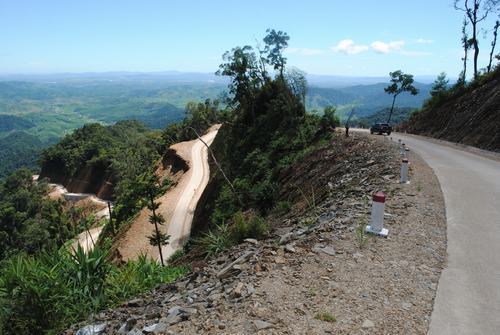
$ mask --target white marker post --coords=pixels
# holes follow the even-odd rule
[[[407,146],[405,149],[405,158],[409,159],[409,154],[410,150]]]
[[[405,152],[405,143],[402,143],[401,147],[400,148],[400,156],[404,156]]]
[[[386,195],[380,191],[373,194],[372,199],[371,225],[366,226],[365,232],[375,234],[384,237],[388,237],[388,229],[384,228],[383,229],[384,214]]]
[[[401,170],[400,183],[403,184],[407,184],[411,183],[408,181],[408,162],[409,162],[407,158],[402,159]]]

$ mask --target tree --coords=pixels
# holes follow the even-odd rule
[[[433,84],[432,89],[430,93],[433,97],[441,94],[447,91],[448,87],[449,81],[446,77],[446,73],[445,72],[441,72],[436,79]]]
[[[263,85],[263,80],[260,74],[256,56],[252,47],[247,45],[243,47],[236,47],[231,50],[233,51],[226,51],[223,56],[224,63],[221,64],[216,74],[230,77],[229,91],[233,98],[229,102],[234,105],[247,106],[251,113],[253,122],[255,122],[255,112],[253,104],[254,98],[254,91]]]
[[[324,109],[322,118],[321,119],[321,124],[323,128],[327,128],[334,129],[338,126],[340,125],[340,120],[339,118],[336,114],[335,116],[336,110],[337,109],[333,106],[326,106]]]
[[[355,110],[353,108],[350,113],[345,123],[345,133],[346,137],[349,137],[349,133],[350,123],[351,120],[354,115]]]
[[[388,120],[387,119],[387,123],[389,123],[391,119],[392,115],[394,109],[395,101],[398,95],[404,92],[408,92],[412,95],[418,94],[417,88],[413,86],[414,78],[413,80],[413,75],[404,73],[400,70],[396,70],[398,71],[390,72],[389,74],[391,78],[389,87],[384,88],[384,91],[389,94],[393,95],[393,99]]]
[[[305,101],[307,90],[307,84],[306,73],[297,68],[290,68],[285,73],[285,79],[290,88],[294,94],[300,98],[305,108]]]
[[[497,35],[498,29],[500,25],[500,21],[497,20],[493,29],[493,39],[491,43],[491,49],[489,59],[489,63],[487,69],[488,74],[491,70],[492,62],[497,39]]]
[[[160,257],[161,265],[164,266],[164,262],[162,250],[162,246],[168,245],[170,236],[164,233],[159,230],[159,225],[163,225],[165,222],[165,218],[160,214],[157,211],[161,203],[155,202],[156,197],[164,192],[164,188],[160,185],[158,177],[152,172],[147,172],[142,176],[142,180],[146,187],[145,188],[146,195],[148,199],[148,203],[147,207],[152,213],[149,217],[149,222],[155,226],[155,230],[153,234],[148,237],[150,244],[158,247]]]
[[[468,22],[466,17],[465,16],[462,25],[462,36],[461,40],[462,46],[464,49],[464,57],[462,58],[463,64],[463,70],[459,77],[459,82],[461,85],[465,85],[467,68],[468,53],[472,45],[472,39],[469,38],[467,31]]]
[[[286,32],[278,31],[274,29],[267,29],[266,31],[267,35],[265,36],[263,40],[265,44],[264,52],[267,54],[267,60],[270,65],[272,65],[275,70],[279,71],[280,77],[283,78],[284,72],[284,68],[286,63],[286,59],[283,55],[283,50],[287,48],[288,44],[288,41],[290,38]]]
[[[460,10],[465,12],[468,19],[471,24],[472,28],[472,36],[471,41],[474,48],[474,79],[476,79],[478,75],[478,67],[479,45],[477,36],[478,34],[478,25],[481,21],[485,20],[489,13],[496,10],[499,0],[455,0],[454,6],[456,10]],[[463,6],[459,5],[463,2]]]

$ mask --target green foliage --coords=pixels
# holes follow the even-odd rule
[[[431,93],[430,93],[432,97],[443,93],[447,91],[448,87],[449,80],[446,78],[446,74],[445,72],[441,72],[436,79],[432,87]]]
[[[301,157],[316,144],[331,136],[320,128],[321,120],[319,116],[307,114],[303,103],[306,85],[305,78],[302,72],[292,73],[284,69],[286,59],[281,55],[282,49],[289,41],[286,33],[269,30],[265,40],[266,48],[259,51],[258,58],[251,47],[236,48],[225,54],[224,62],[220,67],[219,74],[230,76],[230,91],[233,95],[232,104],[235,108],[230,122],[219,131],[219,136],[225,140],[218,148],[217,156],[236,189],[235,195],[228,186],[221,187],[218,192],[211,220],[212,224],[233,223],[234,231],[233,239],[237,241],[249,236],[262,236],[267,228],[258,218],[271,210],[279,199],[280,184],[279,175],[296,160]],[[256,218],[244,219],[239,211],[245,212],[249,209],[255,209],[259,212]],[[280,71],[273,80],[268,74],[267,64]],[[333,124],[337,119],[331,114]]]
[[[3,132],[14,130],[22,130],[31,128],[35,126],[35,124],[21,117],[14,115],[4,114],[0,114],[0,133]]]
[[[366,226],[365,222],[364,224],[365,218],[362,218],[363,222],[359,222],[356,227],[355,230],[354,236],[355,242],[358,247],[360,249],[364,247],[368,241],[368,237],[365,232]]]
[[[446,73],[442,71],[438,76],[434,82],[431,92],[430,91],[431,97],[425,101],[424,106],[426,108],[435,106],[439,105],[445,101],[446,101],[450,94],[453,89],[452,87],[451,91],[448,85],[449,81],[446,77]],[[460,82],[460,87],[462,84]]]
[[[177,250],[171,255],[167,261],[168,264],[171,264],[177,261],[182,258],[182,257],[186,255],[186,251],[184,247],[182,248]]]
[[[144,125],[136,121],[123,121],[107,127],[97,124],[88,124],[63,138],[60,142],[44,151],[40,160],[42,168],[55,170],[65,176],[71,176],[86,166],[95,166],[99,165],[109,169],[116,174],[134,174],[144,166],[144,161],[150,161],[158,156],[153,155],[159,148],[159,144]]]
[[[47,184],[42,182],[38,183],[33,182],[31,172],[26,169],[20,169],[8,177],[0,183],[0,260],[10,255],[23,251],[29,254],[33,254],[48,246],[55,245],[60,245],[70,237],[74,235],[74,228],[64,210],[62,201],[51,200],[46,198],[48,188]]]
[[[285,200],[280,200],[282,201],[277,201],[273,209],[273,212],[278,215],[283,215],[287,213],[291,210],[291,206],[292,207],[290,202]]]
[[[424,102],[423,109],[428,109],[438,107],[449,101],[455,100],[460,96],[487,83],[492,80],[499,77],[500,73],[500,66],[496,66],[491,72],[478,73],[477,77],[469,83],[467,83],[459,79],[455,85],[448,87],[448,80],[444,77],[442,72],[435,82],[433,88],[434,94]]]
[[[189,102],[186,106],[186,116],[182,122],[172,123],[163,130],[162,135],[163,141],[167,147],[178,142],[190,140],[197,138],[197,133],[202,134],[212,125],[221,122],[223,122],[228,119],[227,110],[221,109],[219,100],[214,100],[206,99],[203,103]]]
[[[390,123],[392,114],[397,96],[404,92],[408,92],[412,95],[418,95],[418,90],[413,84],[414,82],[413,75],[404,73],[400,70],[389,73],[390,77],[390,85],[383,89],[387,94],[393,95],[393,100],[389,116],[387,123]]]
[[[130,298],[138,294],[156,287],[160,283],[166,283],[171,282],[187,273],[189,269],[183,266],[179,267],[165,267],[154,261],[149,259],[144,254],[135,261],[130,261],[119,267],[112,268],[106,282],[107,286],[107,297],[109,301],[116,303]]]
[[[315,315],[315,319],[327,322],[333,323],[337,321],[335,316],[328,312],[320,312]]]
[[[324,109],[322,118],[321,119],[321,123],[322,127],[327,128],[331,128],[335,129],[335,127],[340,126],[340,121],[339,117],[335,115],[336,109],[334,106],[326,106]]]
[[[0,270],[0,333],[11,334],[56,334],[72,323],[76,322],[102,309],[116,304],[132,296],[150,289],[162,282],[169,282],[186,273],[187,268],[176,268],[162,267],[144,257],[120,267],[111,264],[107,257],[107,253],[97,247],[86,255],[80,247],[73,255],[64,250],[56,250],[41,253],[38,257],[19,255],[4,262]]]
[[[274,29],[267,29],[266,31],[267,35],[265,36],[263,40],[265,44],[264,52],[267,56],[266,59],[268,63],[272,66],[274,70],[278,71],[283,78],[283,74],[286,62],[286,58],[283,56],[283,52],[288,46],[288,42],[290,38],[286,32],[281,31],[277,31]]]
[[[147,207],[152,213],[149,217],[149,223],[154,224],[155,230],[153,234],[148,237],[149,241],[152,246],[157,246],[159,251],[161,263],[162,267],[164,265],[164,261],[162,251],[162,246],[168,245],[170,236],[160,230],[159,226],[165,224],[165,219],[162,214],[158,213],[158,210],[161,203],[155,202],[155,197],[163,193],[158,176],[153,172],[144,175],[149,201]]]
[[[247,217],[240,211],[234,215],[232,219],[233,223],[230,228],[231,232],[231,239],[236,243],[240,242],[247,238],[251,238],[260,239],[266,236],[269,231],[269,227],[266,221],[262,217],[255,215],[251,215]]]
[[[203,236],[198,239],[197,243],[201,246],[204,251],[206,257],[210,258],[219,254],[231,246],[232,244],[230,237],[229,225],[222,223],[217,225],[216,225],[215,229],[210,230],[202,235]]]
[[[385,108],[378,111],[371,115],[364,117],[359,118],[353,123],[355,123],[366,128],[370,127],[376,123],[382,123],[386,121],[388,117],[390,112],[390,108]],[[418,110],[414,108],[403,107],[399,108],[394,108],[393,113],[391,118],[393,124],[399,124],[408,120],[415,111]]]
[[[10,132],[5,136],[0,138],[0,179],[5,177],[22,167],[27,167],[31,169],[37,169],[37,158],[41,151],[49,145],[52,141],[45,142],[40,140],[39,138],[24,131],[15,130]]]

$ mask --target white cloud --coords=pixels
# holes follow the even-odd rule
[[[416,43],[421,44],[430,44],[434,43],[434,40],[420,38],[416,40]]]
[[[285,53],[290,54],[296,54],[306,56],[313,56],[321,54],[325,51],[324,50],[311,48],[293,48],[291,47],[286,49]]]
[[[349,39],[344,39],[339,42],[336,46],[331,48],[333,51],[351,55],[357,54],[365,51],[369,49],[370,48],[366,45],[356,45],[353,40]]]
[[[375,41],[371,44],[371,48],[375,51],[379,53],[383,53],[386,54],[392,51],[397,51],[401,49],[401,47],[406,43],[403,41],[392,41],[387,43],[385,42],[379,41]]]

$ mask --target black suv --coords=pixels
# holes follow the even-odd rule
[[[375,123],[370,129],[370,133],[372,134],[377,133],[381,135],[381,134],[385,133],[388,135],[390,135],[392,131],[392,127],[387,123]]]

